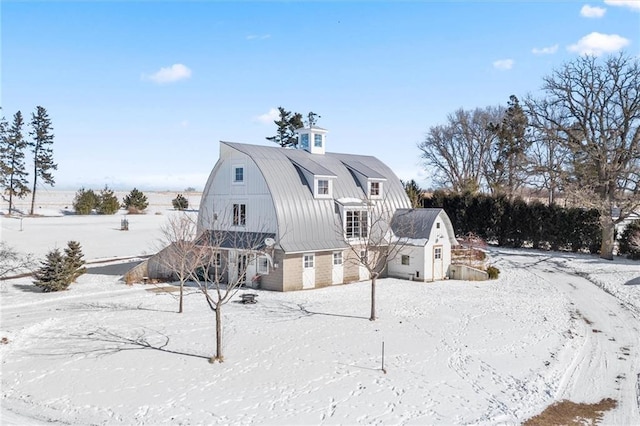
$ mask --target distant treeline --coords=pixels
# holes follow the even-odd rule
[[[489,242],[508,247],[517,247],[530,246],[537,249],[568,250],[575,252],[586,250],[592,253],[599,253],[602,234],[598,211],[579,208],[563,208],[554,204],[548,205],[538,201],[527,203],[521,197],[510,200],[505,196],[495,196],[466,193],[451,193],[443,191],[435,191],[431,197],[423,200],[424,207],[436,207],[443,208],[451,219],[456,234],[460,236],[472,233]]]

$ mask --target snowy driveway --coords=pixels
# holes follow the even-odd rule
[[[574,402],[595,402],[605,398],[612,398],[618,401],[618,407],[607,414],[603,420],[603,424],[640,424],[640,309],[609,294],[586,278],[589,274],[573,269],[570,261],[562,260],[542,254],[526,257],[521,254],[509,255],[502,253],[499,265],[525,270],[529,273],[557,287],[570,301],[572,317],[577,325],[571,332],[570,338],[578,341],[578,345],[570,345],[574,349],[562,354],[565,362],[569,361],[566,372],[561,379],[555,396],[557,400],[570,400]]]

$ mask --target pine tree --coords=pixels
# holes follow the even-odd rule
[[[99,199],[98,214],[115,214],[119,210],[120,206],[118,199],[112,190],[105,186],[105,188],[100,192]]]
[[[69,278],[68,271],[65,266],[65,259],[58,248],[47,253],[46,260],[42,262],[42,266],[34,273],[34,283],[37,287],[42,288],[44,292],[53,292],[67,289],[71,282]]]
[[[30,191],[28,187],[27,173],[24,160],[27,143],[23,136],[22,131],[24,123],[21,112],[19,111],[15,114],[12,126],[6,129],[6,121],[2,118],[2,138],[0,144],[0,161],[2,176],[2,184],[4,191],[9,197],[9,214],[12,210],[14,197],[22,198],[26,196]]]
[[[42,178],[42,183],[53,186],[55,182],[52,171],[57,169],[57,165],[53,160],[53,152],[51,146],[54,140],[53,130],[51,121],[45,108],[41,106],[36,106],[36,113],[32,113],[32,119],[31,124],[32,130],[30,133],[33,139],[29,144],[31,146],[34,157],[34,171],[32,195],[31,209],[30,214],[34,213],[35,200],[38,178]]]
[[[73,282],[82,274],[86,273],[85,262],[83,259],[83,253],[79,242],[75,241],[68,241],[68,247],[64,251],[64,258],[66,273],[70,282]]]
[[[298,143],[298,139],[295,130],[304,127],[303,119],[301,113],[294,113],[286,110],[282,107],[278,107],[279,115],[279,120],[274,120],[274,122],[277,126],[277,135],[265,138],[268,140],[276,143],[283,147],[296,146]],[[311,118],[318,116],[315,113]]]
[[[132,208],[140,212],[144,210],[148,207],[148,203],[147,198],[144,193],[134,188],[128,195],[123,198],[123,205],[125,209],[130,210]]]
[[[87,190],[81,188],[76,194],[73,203],[73,207],[77,215],[86,215],[91,214],[92,210],[98,208],[100,203],[99,197],[91,189]]]

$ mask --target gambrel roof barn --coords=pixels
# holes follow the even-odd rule
[[[199,231],[225,230],[254,235],[268,235],[263,246],[251,252],[229,249],[225,261],[243,266],[248,264],[247,276],[260,275],[263,288],[282,291],[311,288],[356,281],[366,278],[355,262],[347,262],[353,250],[347,250],[355,239],[367,236],[376,212],[392,212],[410,207],[410,202],[399,179],[387,165],[373,156],[335,153],[325,151],[326,130],[316,127],[298,129],[299,143],[297,149],[226,142],[220,142],[220,156],[206,183],[201,202],[198,223]],[[234,274],[234,267],[228,267],[229,273]]]

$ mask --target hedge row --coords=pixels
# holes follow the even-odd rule
[[[549,206],[537,201],[529,203],[520,198],[510,200],[503,196],[492,196],[481,194],[460,194],[435,191],[431,197],[423,200],[423,207],[439,207],[444,209],[450,218],[456,233],[459,236],[473,233],[490,242],[496,243],[501,246],[514,247],[530,246],[537,249],[568,250],[575,252],[585,250],[595,254],[599,251],[601,240],[601,230],[598,211],[575,208],[563,208],[556,205]]]

